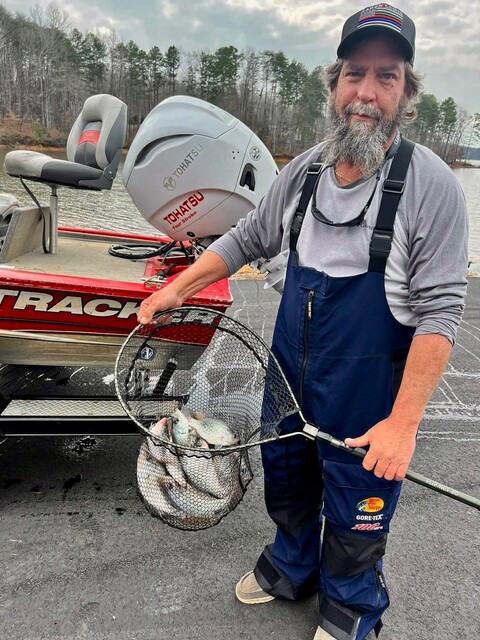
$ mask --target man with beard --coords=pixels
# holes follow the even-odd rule
[[[404,477],[414,451],[417,429],[428,401],[448,361],[464,305],[467,261],[467,219],[463,195],[449,168],[427,148],[405,141],[398,128],[413,118],[421,81],[413,69],[415,27],[409,17],[391,5],[381,4],[366,8],[345,21],[336,61],[325,71],[330,92],[328,114],[330,133],[324,142],[296,158],[283,170],[260,205],[206,251],[194,265],[170,285],[143,302],[137,318],[147,324],[155,311],[181,305],[191,294],[260,257],[270,259],[283,253],[288,260],[284,287],[272,347],[307,418],[350,446],[366,447],[369,451],[362,461],[322,444],[294,438],[266,445],[262,450],[267,510],[277,526],[276,540],[265,548],[256,565],[236,586],[237,599],[246,604],[264,603],[276,598],[293,600],[319,592],[319,621],[314,640],[364,640],[373,629],[378,636],[389,600],[382,569],[387,536]],[[292,432],[301,428],[297,415],[282,421],[281,432]]]

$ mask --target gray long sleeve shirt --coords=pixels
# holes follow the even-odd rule
[[[466,296],[468,249],[467,245],[468,229],[465,200],[461,189],[450,168],[426,147],[416,144],[406,179],[405,191],[399,205],[395,222],[393,242],[385,273],[385,289],[388,303],[394,317],[404,325],[416,327],[416,334],[441,334],[454,343]],[[261,258],[270,259],[280,253],[287,256],[291,222],[300,198],[307,167],[318,158],[322,145],[317,145],[296,158],[281,172],[260,204],[232,229],[208,248],[223,258],[232,274],[245,264]],[[362,224],[355,227],[331,227],[316,221],[308,206],[297,247],[300,264],[323,271],[333,277],[357,275],[368,270],[370,238],[377,216],[382,193],[381,186],[391,166],[391,158],[383,166],[372,203]],[[331,221],[342,222],[357,216],[366,204],[377,182],[375,175],[342,188],[338,183],[331,167],[322,174],[317,190],[316,205]]]

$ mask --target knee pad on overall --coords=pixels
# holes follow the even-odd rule
[[[387,534],[363,535],[358,532],[352,533],[336,529],[325,519],[321,567],[319,599],[320,611],[320,626],[337,638],[344,640],[355,640],[365,637],[372,628],[378,633],[381,627],[381,616],[390,603],[382,571],[382,558],[386,549]]]

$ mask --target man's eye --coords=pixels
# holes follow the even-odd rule
[[[346,73],[347,77],[359,77],[360,75],[360,73],[355,71],[351,71]]]
[[[384,80],[393,80],[395,77],[396,76],[392,73],[385,73],[381,75]]]

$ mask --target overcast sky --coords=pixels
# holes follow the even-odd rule
[[[58,0],[56,4],[68,14],[71,26],[83,32],[106,29],[114,29],[119,39],[126,41],[133,39],[141,48],[148,49],[155,44],[162,50],[173,44],[185,51],[208,49],[212,51],[221,46],[234,45],[240,50],[248,46],[260,51],[266,49],[283,51],[290,60],[295,59],[312,69],[319,64],[323,65],[334,60],[343,22],[348,16],[365,7],[367,3],[351,0],[237,0],[94,0]],[[415,68],[425,74],[425,90],[442,100],[451,95],[457,103],[471,113],[480,112],[480,0],[397,0],[395,5],[415,21],[417,29]],[[0,0],[9,11],[28,14],[35,0]],[[44,7],[49,3],[45,0],[38,0],[37,4]]]

